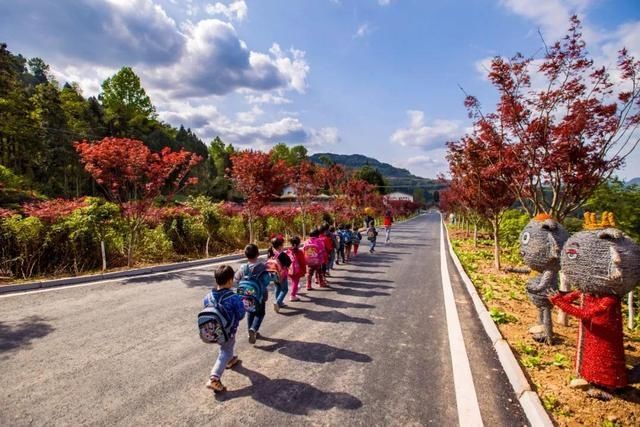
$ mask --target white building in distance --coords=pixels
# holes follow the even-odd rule
[[[387,201],[408,201],[413,202],[414,200],[413,196],[402,192],[393,192],[384,196],[384,200]]]

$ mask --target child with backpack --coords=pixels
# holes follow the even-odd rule
[[[342,224],[338,226],[338,231],[336,234],[339,241],[338,240],[338,245],[337,258],[336,263],[339,264],[341,259],[343,264],[346,263],[345,256],[345,250],[344,229],[344,225]]]
[[[324,246],[326,254],[325,258],[325,262],[323,265],[323,272],[325,276],[330,276],[330,263],[331,255],[334,249],[333,240],[329,231],[329,225],[326,223],[321,226],[320,230],[321,232],[320,237],[323,241]]]
[[[218,357],[211,371],[209,380],[206,386],[217,394],[226,391],[226,387],[221,382],[222,375],[225,369],[230,369],[240,362],[238,356],[234,355],[235,337],[239,324],[245,315],[245,310],[240,297],[233,292],[234,271],[229,265],[221,265],[216,270],[214,274],[217,287],[206,295],[204,299],[204,310],[198,315],[198,322],[200,329],[200,334],[203,341],[210,343],[214,342],[220,344]]]
[[[333,249],[330,254],[329,265],[329,269],[331,270],[335,269],[335,265],[340,263],[337,258],[339,245],[339,237],[337,236],[335,227],[331,226],[329,229],[329,235],[331,238],[333,246]]]
[[[291,302],[300,301],[298,297],[299,282],[301,278],[305,276],[307,272],[307,267],[304,253],[300,248],[301,240],[299,236],[295,236],[290,239],[291,246],[288,250],[287,253],[291,261],[291,265],[289,268],[289,278],[291,282],[291,289],[290,300]]]
[[[369,240],[370,244],[370,253],[374,253],[377,239],[378,233],[374,225],[371,225],[367,231],[367,239]]]
[[[320,237],[320,230],[316,228],[310,234],[310,239],[305,244],[303,249],[307,266],[307,279],[306,290],[313,290],[312,284],[314,276],[319,287],[326,287],[326,284],[323,272],[322,267],[325,262],[326,253],[323,240]]]
[[[278,277],[276,284],[275,300],[274,305],[274,310],[279,313],[280,308],[285,306],[284,301],[289,289],[288,286],[288,272],[292,262],[287,253],[283,251],[284,243],[284,239],[281,235],[274,237],[271,241],[271,246],[269,250],[269,259],[267,262],[267,271],[272,270]]]
[[[362,239],[362,235],[358,229],[355,229],[353,233],[353,257],[357,256],[358,250]]]
[[[266,315],[266,304],[268,297],[268,287],[271,282],[276,282],[277,279],[272,272],[267,271],[266,265],[258,260],[259,254],[259,248],[254,244],[248,244],[245,248],[245,255],[248,262],[239,268],[234,277],[234,284],[237,288],[237,293],[241,298],[248,315],[248,341],[254,345],[259,335],[258,331]]]
[[[345,255],[347,262],[351,259],[351,255],[353,244],[353,233],[351,229],[352,228],[351,224],[347,224],[345,227],[344,233],[345,243]]]

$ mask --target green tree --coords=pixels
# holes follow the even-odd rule
[[[426,205],[426,200],[425,195],[423,190],[419,188],[415,188],[413,192],[414,202],[422,206]]]
[[[376,186],[377,190],[379,194],[385,194],[386,181],[382,175],[377,169],[372,167],[368,165],[364,165],[355,173],[355,177]]]
[[[271,152],[271,158],[276,162],[281,160],[285,162],[288,166],[294,166],[299,165],[303,161],[307,159],[308,155],[308,150],[304,146],[300,145],[295,146],[291,147],[284,143],[277,143],[273,148]]]
[[[156,113],[149,97],[142,86],[139,78],[130,67],[123,67],[113,76],[106,79],[102,84],[102,92],[99,97],[104,108],[106,119],[113,134],[122,136],[133,133],[146,125],[150,121],[156,119]],[[137,133],[131,136],[142,136]]]
[[[614,213],[617,225],[620,229],[640,243],[640,186],[635,185],[629,186],[625,186],[619,179],[612,179],[600,185],[585,204],[584,208],[589,211],[594,212],[598,212],[609,211]]]
[[[29,67],[30,72],[33,77],[33,85],[36,86],[40,84],[44,84],[49,82],[49,73],[50,67],[41,58],[35,57],[28,60],[27,63]]]
[[[230,156],[235,153],[235,149],[231,144],[227,145],[217,136],[210,144],[208,151],[208,160],[207,164],[208,170],[208,177],[205,192],[211,197],[216,200],[229,200],[232,189],[232,182],[228,177],[228,173],[232,165],[231,164]]]

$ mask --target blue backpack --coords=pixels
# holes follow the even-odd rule
[[[254,266],[253,270],[250,269],[248,263],[244,268],[243,277],[239,282],[236,292],[241,298],[246,312],[256,312],[256,306],[264,300],[264,291],[263,287],[259,282],[262,275],[267,273],[265,264],[258,264]]]
[[[198,314],[197,318],[200,336],[203,342],[208,343],[212,343],[223,344],[229,340],[232,336],[232,328],[235,320],[233,314],[228,312],[224,307],[222,303],[227,299],[234,296],[234,292],[228,292],[221,296],[218,302],[213,296],[213,291],[205,296],[204,302],[205,308]]]
[[[353,235],[352,231],[348,230],[345,230],[343,235],[346,244],[352,244],[353,240]]]

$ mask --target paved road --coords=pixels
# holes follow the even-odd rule
[[[217,400],[204,386],[218,349],[200,342],[195,329],[195,318],[201,299],[212,283],[211,267],[151,277],[0,298],[0,426],[39,425],[303,425],[455,425],[458,419],[440,270],[440,216],[427,215],[395,227],[392,244],[373,255],[365,253],[333,274],[332,289],[312,291],[280,314],[268,312],[262,332],[266,336],[253,347],[243,337],[237,350],[243,362],[235,371],[227,371],[223,379],[230,391]],[[526,420],[473,309],[450,260],[449,270],[484,425],[526,425]]]

